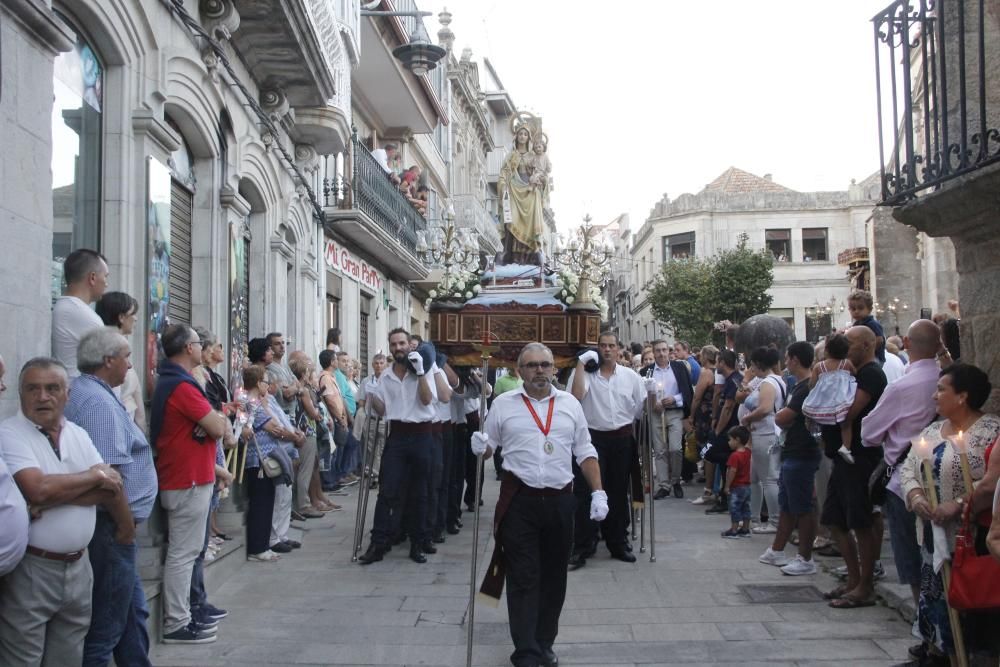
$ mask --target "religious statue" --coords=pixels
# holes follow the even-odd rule
[[[513,119],[515,131],[514,146],[501,169],[498,187],[501,204],[501,218],[503,225],[503,248],[498,264],[542,264],[541,252],[545,231],[543,212],[548,181],[547,170],[549,166],[543,142],[541,152],[544,163],[540,177],[533,183],[532,178],[536,171],[536,160],[540,156],[532,151],[533,128],[541,136],[537,118],[528,114],[519,114]]]

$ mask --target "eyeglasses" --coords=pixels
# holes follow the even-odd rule
[[[553,362],[547,361],[542,361],[538,362],[526,362],[520,365],[522,367],[531,370],[539,370],[537,369],[548,370],[554,366]]]
[[[195,344],[204,347],[204,342],[199,339],[194,339],[196,340],[189,341],[188,343],[189,345],[193,345]]]

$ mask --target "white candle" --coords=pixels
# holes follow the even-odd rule
[[[963,432],[961,430],[957,433],[949,438],[955,450],[960,454],[967,454],[967,442]]]
[[[933,451],[930,443],[924,436],[920,436],[919,440],[911,441],[913,450],[917,457],[921,460],[928,460],[932,457]]]

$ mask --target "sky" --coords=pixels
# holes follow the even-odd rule
[[[732,165],[758,175],[771,174],[775,182],[800,191],[845,190],[852,179],[863,180],[878,169],[872,16],[889,4],[889,0],[759,0],[635,0],[628,2],[517,0],[418,0],[419,9],[435,12],[425,20],[433,41],[440,26],[436,17],[444,6],[452,13],[456,55],[469,46],[476,62],[488,57],[518,108],[542,116],[553,167],[552,204],[560,231],[575,227],[588,212],[597,224],[607,222],[624,212],[630,214],[632,231],[636,231],[665,192],[673,199],[685,192],[696,193]]]

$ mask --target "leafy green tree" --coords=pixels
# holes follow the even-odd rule
[[[714,291],[711,284],[713,277],[713,260],[691,259],[668,261],[662,268],[656,279],[649,296],[652,313],[657,320],[664,323],[673,331],[676,338],[688,341],[693,344],[703,344],[709,340],[714,320],[711,302],[714,297]]]
[[[772,298],[768,291],[773,283],[773,255],[765,249],[757,252],[748,247],[748,237],[746,233],[741,233],[738,238],[736,247],[721,252],[714,257],[712,288],[713,289],[715,321],[727,319],[737,324],[754,315],[766,313],[771,308]]]
[[[710,342],[714,323],[723,320],[739,323],[751,316],[768,312],[773,299],[768,292],[773,283],[773,256],[765,250],[755,251],[748,247],[748,236],[744,233],[738,237],[737,245],[710,258],[669,261],[664,265],[651,290],[649,299],[654,317],[668,326],[677,338],[699,346]]]

